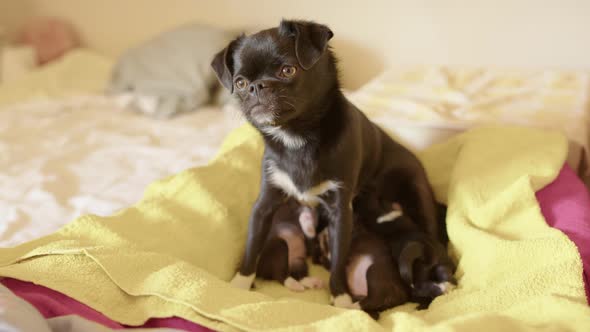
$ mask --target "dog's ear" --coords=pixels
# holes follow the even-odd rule
[[[227,89],[233,94],[233,74],[234,69],[233,58],[233,53],[239,38],[230,42],[228,46],[224,49],[217,53],[212,60],[211,65],[215,72],[219,80],[223,85]]]
[[[310,69],[319,59],[326,50],[328,45],[328,41],[333,37],[333,33],[327,26],[313,22],[301,21],[282,20],[279,27],[279,33],[283,36],[295,36],[295,52],[300,65],[305,70]]]

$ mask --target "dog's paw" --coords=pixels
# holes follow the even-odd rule
[[[324,282],[322,279],[315,277],[304,277],[304,278],[300,280],[300,282],[305,288],[314,289],[320,289],[324,287]]]
[[[456,285],[452,284],[454,283],[446,282],[442,282],[435,285],[441,290],[442,294],[446,294],[450,292],[456,288]]]
[[[255,274],[254,274],[247,276],[242,275],[238,272],[233,278],[230,282],[231,285],[237,288],[248,290],[252,287],[255,278]]]
[[[303,285],[298,281],[291,277],[288,277],[284,282],[284,286],[290,290],[296,292],[303,292],[305,289],[304,285]]]
[[[356,309],[355,305],[352,301],[352,299],[349,294],[342,294],[335,297],[336,298],[332,297],[332,305],[336,307],[343,308],[352,309]]]

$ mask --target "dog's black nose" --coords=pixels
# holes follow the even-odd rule
[[[269,86],[263,81],[254,81],[256,82],[252,82],[249,87],[248,90],[251,95],[258,95],[262,89],[266,88]]]

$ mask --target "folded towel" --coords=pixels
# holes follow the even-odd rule
[[[458,266],[459,288],[435,300],[429,310],[416,312],[412,303],[386,311],[377,323],[360,311],[335,308],[328,305],[329,296],[327,290],[311,290],[304,293],[291,293],[277,283],[257,281],[256,291],[245,291],[233,288],[226,282],[233,275],[244,245],[248,214],[258,190],[262,141],[251,127],[246,126],[234,132],[226,141],[217,157],[206,167],[189,170],[151,185],[141,202],[110,217],[84,216],[54,234],[13,248],[0,250],[0,275],[33,282],[59,291],[96,309],[112,319],[130,325],[140,325],[150,317],[178,316],[217,330],[246,330],[307,328],[330,331],[353,330],[427,330],[441,329],[461,331],[524,330],[588,330],[590,326],[590,310],[586,304],[582,275],[582,263],[576,247],[563,233],[548,226],[542,216],[534,193],[556,177],[566,157],[567,141],[562,135],[538,130],[515,128],[485,128],[473,130],[427,150],[421,155],[438,199],[448,203],[448,229]],[[315,266],[311,273],[327,279],[326,272]]]

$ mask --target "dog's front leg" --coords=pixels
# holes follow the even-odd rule
[[[326,205],[329,218],[330,250],[331,259],[330,274],[330,289],[332,296],[332,302],[334,306],[340,307],[351,308],[355,307],[348,292],[347,282],[345,268],[351,244],[353,216],[351,203],[352,199],[351,194],[343,190],[340,190],[329,197]]]
[[[238,272],[234,277],[231,282],[233,286],[244,289],[250,289],[253,283],[258,260],[264,244],[269,232],[273,216],[283,199],[281,192],[263,179],[259,195],[257,200],[252,210],[249,221],[245,252]]]

